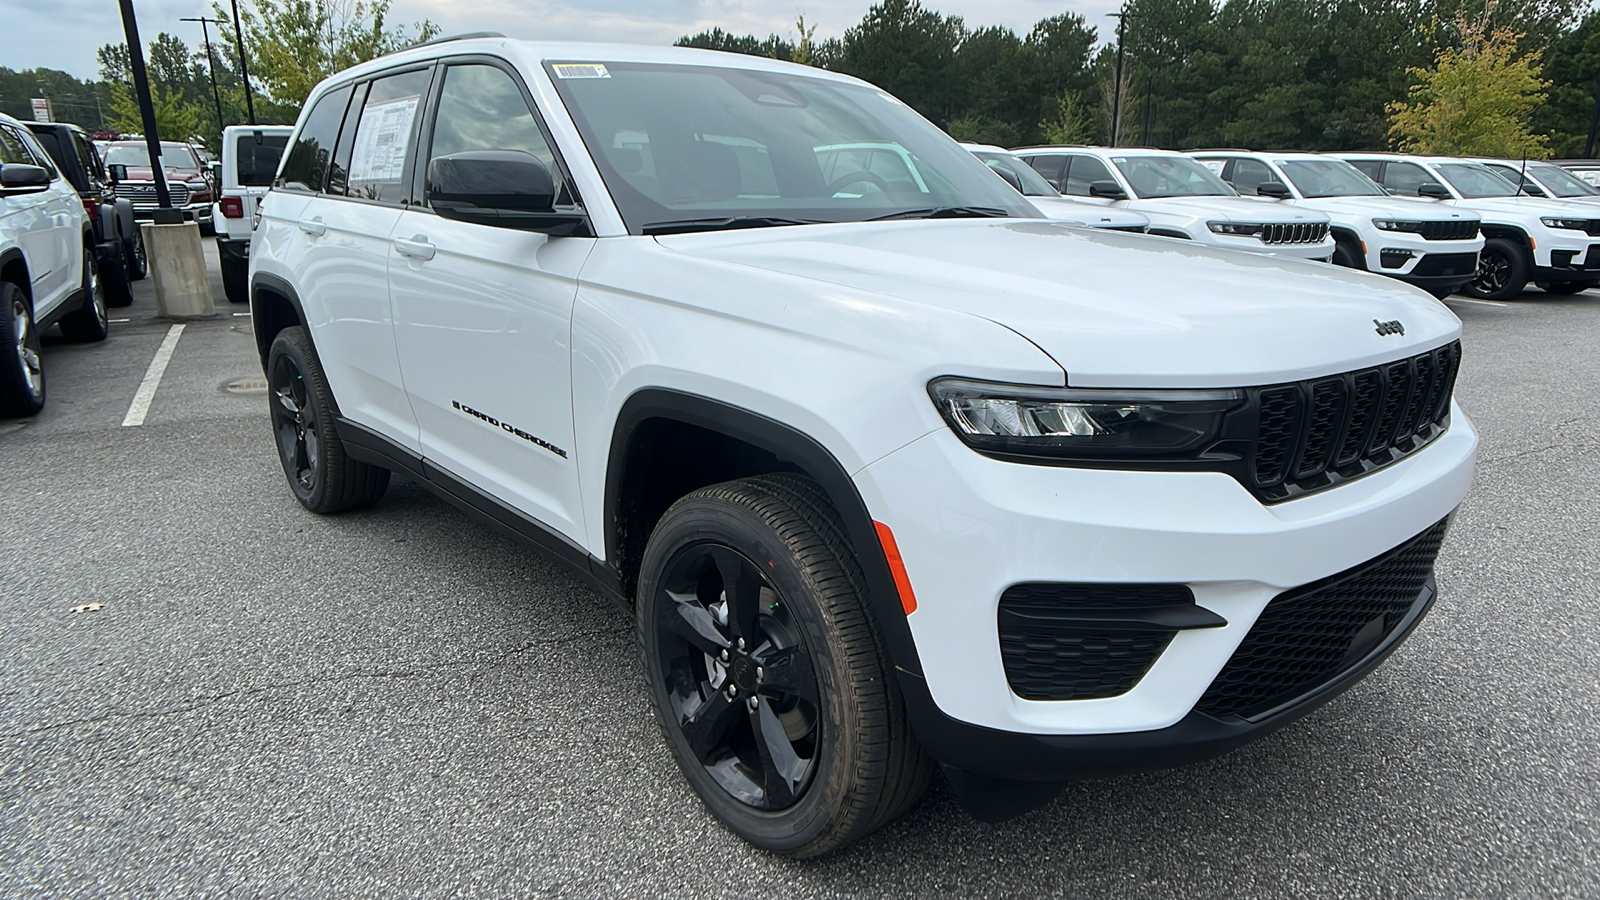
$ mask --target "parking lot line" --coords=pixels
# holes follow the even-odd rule
[[[185,326],[184,324],[174,324],[159,347],[148,368],[122,423],[123,427],[139,426],[143,424],[158,387]]]
[[[1462,297],[1450,297],[1447,302],[1457,303],[1455,302],[1483,305],[1487,305],[1493,307],[1505,307],[1513,305],[1503,302],[1482,300]]]

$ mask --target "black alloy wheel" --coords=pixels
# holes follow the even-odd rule
[[[132,236],[124,240],[124,245],[127,263],[127,277],[129,281],[136,281],[144,279],[148,272],[148,261],[141,226],[135,221]]]
[[[704,771],[733,798],[758,810],[773,811],[791,807],[810,785],[816,766],[819,735],[818,690],[812,659],[786,602],[753,561],[730,547],[708,541],[680,549],[668,563],[660,585],[654,625],[658,650],[656,676],[665,687],[679,730]]]
[[[293,493],[303,506],[316,513],[334,513],[369,505],[384,495],[391,475],[388,469],[349,458],[336,430],[334,401],[315,353],[301,326],[280,330],[268,351],[267,370],[270,420],[281,463]]]
[[[1526,248],[1507,238],[1489,238],[1479,256],[1479,265],[1473,280],[1464,287],[1463,293],[1481,299],[1504,300],[1516,297],[1525,289],[1529,280],[1529,262],[1526,257]]]
[[[303,373],[295,360],[283,357],[275,361],[269,382],[269,390],[272,401],[272,417],[280,458],[297,494],[313,494],[320,483],[320,439],[317,418],[312,410]]]

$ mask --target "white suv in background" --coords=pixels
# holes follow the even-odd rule
[[[229,126],[223,131],[218,196],[212,216],[216,231],[216,240],[225,295],[230,302],[241,303],[248,302],[248,273],[249,251],[257,204],[267,191],[278,169],[293,126]]]
[[[1559,199],[1590,203],[1600,203],[1600,190],[1569,170],[1551,163],[1537,160],[1510,160],[1490,158],[1472,158],[1468,161],[1480,163],[1506,178],[1514,185],[1521,184],[1523,194],[1530,197]]]
[[[1517,297],[1531,281],[1551,293],[1575,293],[1600,283],[1600,210],[1591,204],[1529,197],[1513,183],[1482,164],[1463,159],[1368,152],[1344,152],[1329,155],[1346,160],[1396,196],[1430,198],[1440,206],[1468,210],[1480,216],[1485,245],[1481,252],[1478,273],[1462,292],[1478,298],[1501,300]]]
[[[1216,175],[1190,157],[1170,151],[1132,148],[1038,147],[1013,151],[1063,194],[1141,213],[1150,219],[1149,234],[1181,238],[1249,252],[1328,262],[1336,249],[1327,216],[1312,210],[1280,206],[1258,198],[1242,198]]]
[[[0,114],[0,417],[35,416],[44,407],[46,392],[40,332],[59,321],[63,335],[72,342],[104,341],[108,323],[104,294],[97,275],[94,235],[79,193],[62,175],[32,132],[13,118]]]
[[[1105,205],[1064,197],[1027,164],[1009,151],[997,146],[963,143],[964,146],[1050,219],[1097,228],[1144,233],[1148,230],[1149,219],[1141,214]]]
[[[941,130],[880,90],[846,75],[757,57],[679,48],[530,43],[478,35],[417,46],[340,72],[312,90],[263,211],[251,258],[251,315],[269,390],[274,441],[291,490],[306,509],[329,514],[377,502],[395,470],[547,554],[635,617],[646,686],[670,753],[705,807],[752,844],[796,856],[823,854],[892,821],[941,770],[966,808],[993,821],[1043,801],[1068,779],[1157,768],[1217,755],[1298,718],[1368,674],[1409,634],[1434,600],[1433,559],[1472,476],[1477,435],[1452,401],[1462,326],[1447,308],[1408,286],[1341,269],[1051,222]],[[871,168],[881,149],[916,161],[916,180]],[[1235,200],[1286,226],[1307,223],[1274,204]],[[530,716],[582,728],[529,691]]]
[[[1421,287],[1442,298],[1456,292],[1474,277],[1484,240],[1479,233],[1480,217],[1469,211],[1442,207],[1420,199],[1394,197],[1346,161],[1322,155],[1305,153],[1258,153],[1230,150],[1198,150],[1189,152],[1243,195],[1264,197],[1327,214],[1337,246],[1333,259],[1336,264],[1383,274]]]

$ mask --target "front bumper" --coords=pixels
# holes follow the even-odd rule
[[[1485,244],[1482,236],[1467,240],[1428,240],[1416,234],[1405,232],[1378,232],[1376,237],[1367,243],[1366,263],[1369,271],[1393,277],[1404,282],[1426,288],[1458,287],[1469,282],[1476,273],[1479,253]]]
[[[1268,244],[1255,237],[1215,234],[1201,224],[1200,229],[1205,234],[1196,234],[1199,241],[1219,246],[1264,255],[1318,261],[1330,261],[1337,245],[1331,235],[1320,242]]]
[[[1194,709],[1275,596],[1374,560],[1447,516],[1466,495],[1478,437],[1463,414],[1453,408],[1451,428],[1426,448],[1397,463],[1333,489],[1268,506],[1226,474],[1076,469],[1002,462],[977,455],[946,430],[930,434],[857,473],[856,482],[875,518],[893,527],[919,606],[908,618],[923,676],[902,672],[902,682],[919,734],[936,759],[990,777],[1051,780],[1086,771],[1119,771],[1218,753],[1303,714],[1331,694],[1321,689],[1259,722],[1218,722]],[[1028,700],[1013,691],[1005,669],[997,624],[1000,597],[1009,586],[1027,582],[1183,584],[1192,590],[1196,604],[1226,620],[1226,626],[1179,631],[1132,688],[1115,696],[1076,700]],[[1380,648],[1386,654],[1414,624],[1414,617]],[[1125,754],[1126,760],[1104,759],[1086,769],[1085,756]],[[1337,681],[1352,684],[1360,675],[1347,673]]]
[[[212,205],[208,202],[195,202],[177,208],[183,213],[185,221],[203,222],[208,223],[213,221],[212,214]],[[136,220],[149,220],[155,217],[157,206],[153,204],[135,203],[134,208],[134,216]]]
[[[1540,262],[1533,267],[1533,281],[1540,282],[1571,283],[1600,283],[1600,243],[1584,244],[1580,246],[1553,247],[1548,249],[1540,247],[1535,259]]]

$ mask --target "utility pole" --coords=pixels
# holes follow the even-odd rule
[[[1110,139],[1111,146],[1117,146],[1119,142],[1120,121],[1123,86],[1122,76],[1123,71],[1125,44],[1124,36],[1125,26],[1128,15],[1125,11],[1105,14],[1118,19],[1117,34],[1117,48],[1113,92],[1113,104]]]
[[[238,7],[238,0],[231,0],[233,19],[236,37],[247,108],[248,124],[257,125],[253,107],[253,100],[244,39],[242,33],[242,25]]]
[[[221,25],[220,21],[203,16],[180,18],[180,21],[191,22],[197,21],[201,23],[204,43],[207,55],[210,80],[214,98],[219,134],[226,127],[216,79],[215,66],[215,58],[209,38],[208,22]]]
[[[154,221],[159,224],[183,224],[182,212],[173,208],[162,162],[160,143],[142,46],[139,36],[132,0],[119,0],[137,102],[139,106],[158,204]]]

